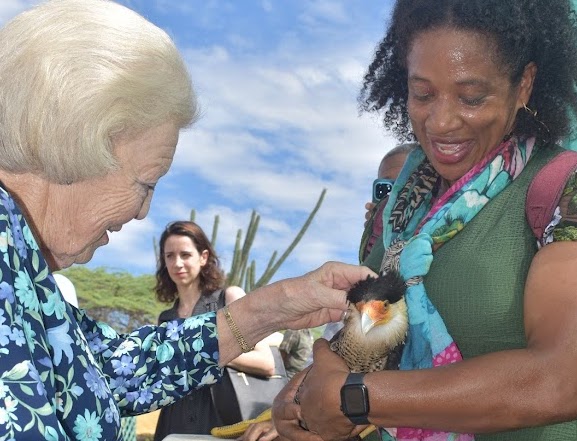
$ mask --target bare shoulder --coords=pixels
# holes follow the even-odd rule
[[[577,298],[574,287],[577,286],[577,241],[560,241],[551,243],[543,247],[534,257],[530,269],[525,287],[525,306],[524,311],[526,331],[530,344],[539,342],[549,348],[557,342],[574,342],[577,337],[577,322],[574,318],[577,314]]]
[[[245,296],[247,294],[246,293],[241,287],[237,286],[230,286],[226,288],[225,293],[225,304],[228,304]]]

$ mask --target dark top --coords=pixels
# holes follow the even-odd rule
[[[214,427],[223,425],[214,406],[211,393],[211,387],[205,387],[195,391],[169,406],[162,408],[159,417],[153,441],[160,441],[170,434],[210,434],[210,430]],[[193,308],[192,316],[199,315],[222,308],[225,304],[225,290],[223,289],[202,296]],[[178,298],[171,308],[162,312],[159,316],[159,324],[176,319],[179,303]]]

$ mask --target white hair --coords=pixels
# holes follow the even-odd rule
[[[106,174],[117,165],[111,139],[117,135],[136,135],[148,129],[170,121],[182,128],[192,123],[197,115],[198,109],[187,69],[171,38],[163,31],[130,9],[108,0],[51,0],[18,15],[0,30],[0,169],[17,173],[33,172],[55,182],[68,183]]]

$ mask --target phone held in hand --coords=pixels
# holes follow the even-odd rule
[[[373,203],[377,203],[388,196],[392,189],[395,180],[388,179],[384,179],[380,178],[373,181],[372,200]]]

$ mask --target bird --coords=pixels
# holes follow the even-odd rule
[[[347,295],[349,306],[344,321],[344,327],[331,339],[330,348],[344,359],[350,371],[359,373],[398,369],[402,352],[409,327],[407,307],[405,297],[407,287],[399,272],[394,269],[390,268],[385,272],[381,272],[377,277],[369,276],[364,280],[359,281],[348,290]]]

